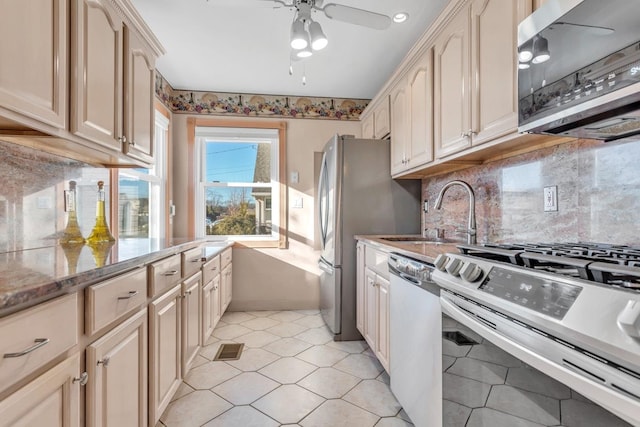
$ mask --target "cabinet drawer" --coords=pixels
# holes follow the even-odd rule
[[[201,268],[202,264],[202,252],[201,248],[193,248],[195,249],[188,250],[182,253],[182,269],[183,277],[189,277],[195,273]]]
[[[167,289],[180,282],[182,277],[181,260],[181,254],[176,254],[162,260],[149,265],[149,290],[150,296],[158,295]]]
[[[220,260],[221,256],[219,255],[211,260],[205,263],[202,268],[203,274],[203,283],[206,284],[212,280],[219,274],[221,270],[220,265]]]
[[[365,246],[365,265],[372,270],[384,278],[389,279],[388,262],[388,252],[376,249],[370,246]]]
[[[220,256],[221,258],[221,269],[224,269],[228,264],[232,262],[232,248],[228,248],[224,250]]]
[[[89,287],[85,290],[86,301],[85,305],[86,309],[85,326],[87,335],[91,335],[111,323],[125,316],[146,302],[147,269],[141,268]]]
[[[77,294],[74,293],[39,305],[7,317],[0,320],[0,392],[41,367],[78,343],[78,317]]]

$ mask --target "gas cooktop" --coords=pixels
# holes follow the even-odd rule
[[[532,243],[510,244],[457,245],[463,254],[491,260],[505,262],[524,267],[581,279],[628,290],[640,292],[640,247],[595,243]]]

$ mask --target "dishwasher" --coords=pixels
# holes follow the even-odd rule
[[[440,300],[440,288],[431,279],[433,265],[396,253],[391,253],[388,260],[390,275],[390,385],[393,393],[416,427],[442,426],[442,320]]]

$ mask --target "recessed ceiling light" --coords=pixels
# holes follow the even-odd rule
[[[393,21],[397,23],[401,23],[406,21],[407,20],[409,16],[408,13],[404,12],[398,12],[400,13],[396,13],[393,17]]]

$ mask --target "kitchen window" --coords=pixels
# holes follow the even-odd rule
[[[119,238],[165,238],[165,226],[166,220],[165,203],[167,168],[167,145],[169,120],[163,115],[157,112],[155,118],[154,141],[155,164],[150,168],[120,169],[118,175],[118,230]]]
[[[284,145],[280,128],[223,127],[219,126],[196,126],[195,131],[195,172],[197,179],[195,203],[195,221],[196,237],[212,240],[228,240],[241,241],[252,246],[281,246],[282,237],[283,197],[281,172],[284,168],[281,155]]]

